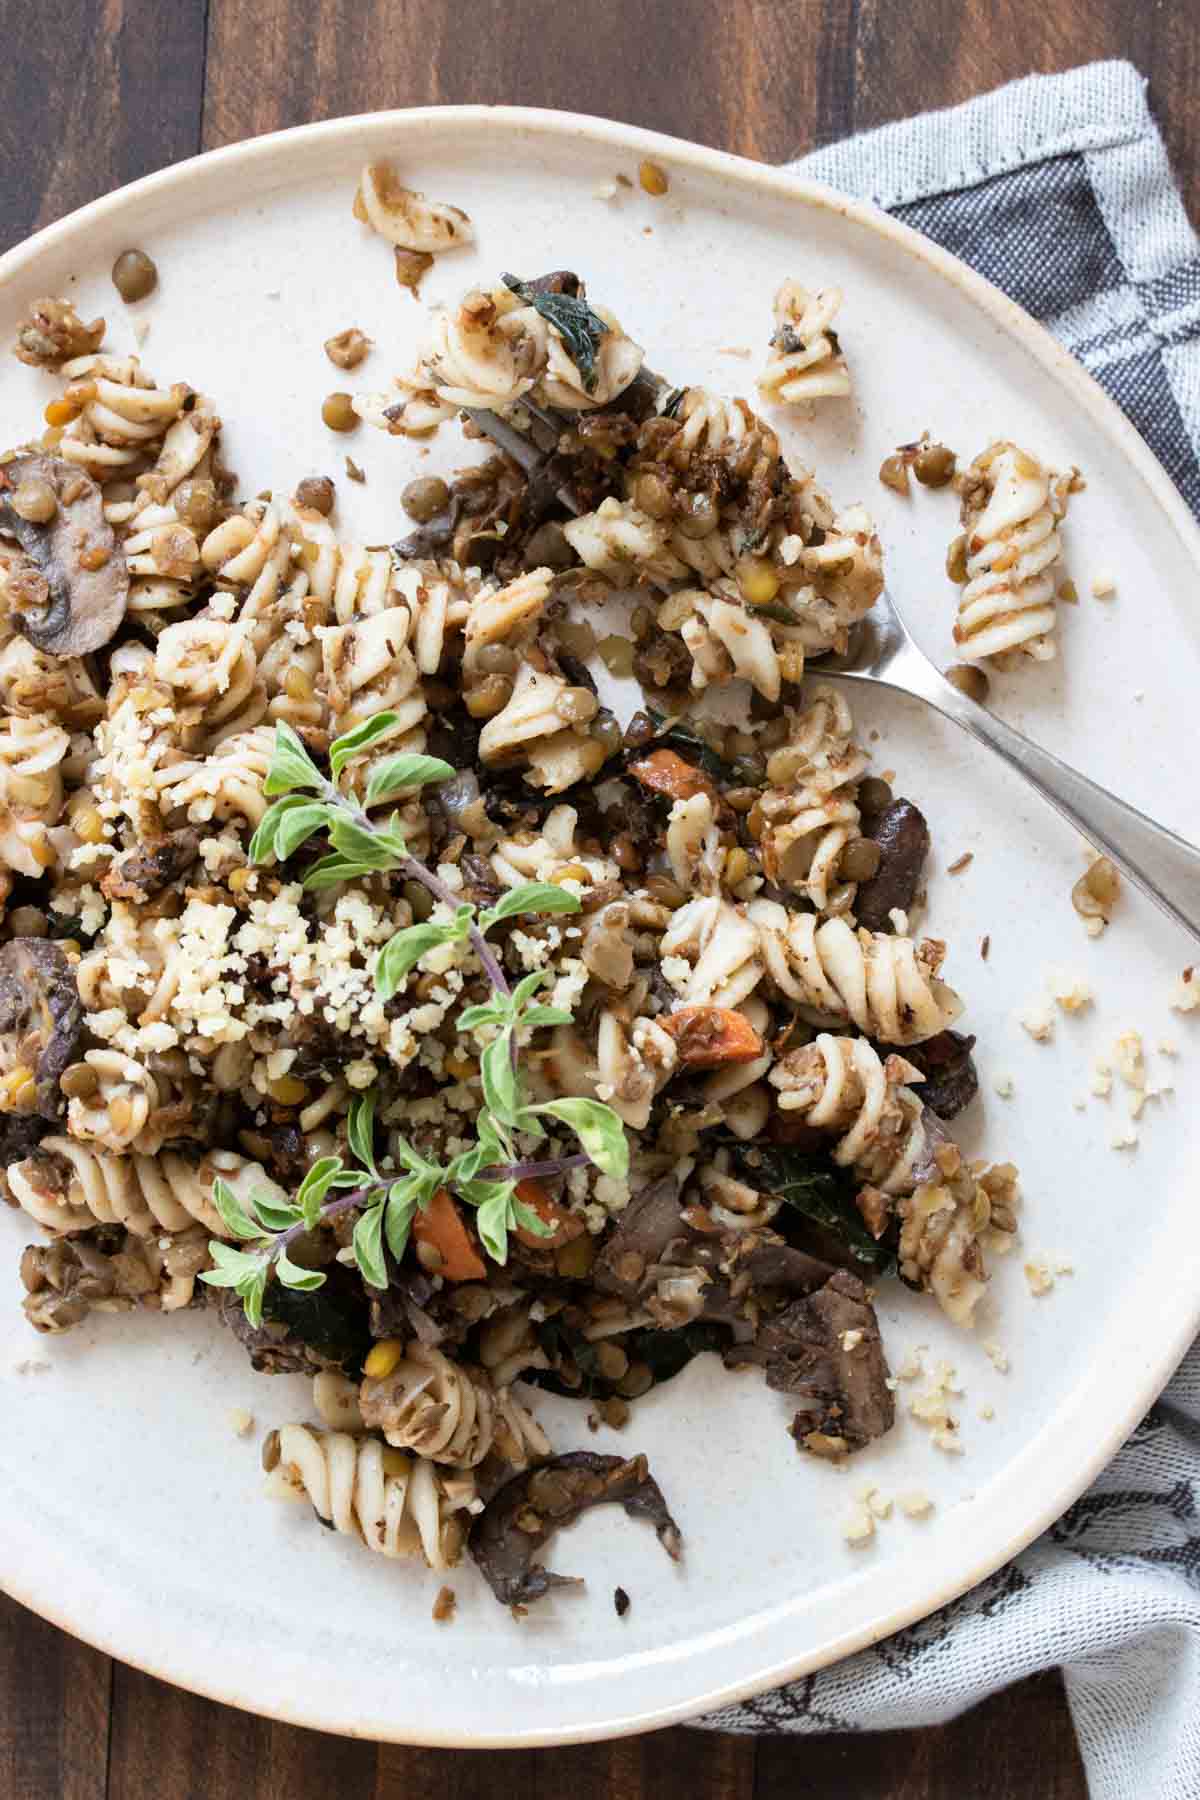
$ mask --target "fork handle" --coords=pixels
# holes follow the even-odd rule
[[[1129,805],[970,700],[920,654],[905,662],[905,689],[918,694],[1027,779],[1048,802],[1176,923],[1200,941],[1200,850]]]

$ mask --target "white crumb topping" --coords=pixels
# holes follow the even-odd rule
[[[1139,1135],[1136,1129],[1130,1126],[1117,1129],[1110,1138],[1110,1147],[1115,1150],[1135,1149],[1139,1141]]]
[[[1028,1007],[1019,1017],[1019,1022],[1022,1027],[1035,1042],[1043,1043],[1052,1039],[1054,1028],[1054,1015],[1049,1003],[1039,999]]]
[[[1000,1373],[1007,1373],[1011,1366],[1009,1358],[1001,1346],[996,1341],[988,1341],[983,1344],[984,1351],[995,1368]]]
[[[1091,592],[1094,598],[1099,599],[1109,598],[1115,593],[1116,585],[1115,579],[1109,571],[1101,571],[1094,576],[1091,582]]]
[[[1093,1067],[1091,1082],[1091,1093],[1097,1097],[1106,1098],[1111,1096],[1113,1080],[1111,1066],[1104,1058],[1098,1058]]]
[[[847,1516],[843,1526],[843,1537],[847,1544],[853,1547],[865,1547],[875,1536],[876,1524],[872,1513],[864,1505],[855,1505]]]
[[[911,1520],[927,1518],[934,1510],[934,1501],[922,1490],[909,1490],[898,1495],[898,1504],[902,1513]]]
[[[254,1424],[254,1415],[244,1408],[235,1408],[230,1411],[228,1416],[230,1425],[235,1434],[240,1437],[245,1437],[252,1431]]]
[[[1193,966],[1188,966],[1183,972],[1180,978],[1174,995],[1170,1003],[1172,1010],[1183,1013],[1194,1011],[1200,1008],[1200,980],[1195,979],[1196,972]]]
[[[1000,1098],[1008,1099],[1012,1098],[1015,1090],[1013,1080],[1010,1075],[1004,1074],[996,1077],[993,1082],[994,1091]]]
[[[1081,977],[1067,975],[1060,971],[1053,971],[1050,977],[1050,986],[1052,997],[1064,1012],[1077,1013],[1091,1005],[1094,997],[1091,989]]]
[[[1051,1292],[1055,1286],[1054,1274],[1047,1259],[1043,1257],[1037,1257],[1024,1262],[1024,1273],[1031,1294],[1038,1298]]]

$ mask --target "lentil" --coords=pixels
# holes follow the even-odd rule
[[[158,272],[154,261],[140,249],[130,249],[121,253],[114,262],[111,273],[111,279],[122,299],[129,304],[146,298],[154,291],[158,281]]]
[[[329,430],[339,433],[346,433],[356,429],[361,421],[354,409],[351,396],[344,392],[335,392],[328,395],[321,408],[321,419]]]

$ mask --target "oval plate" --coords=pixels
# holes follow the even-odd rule
[[[648,1532],[606,1508],[554,1544],[552,1564],[588,1582],[514,1622],[464,1566],[452,1626],[430,1621],[436,1577],[379,1559],[262,1498],[255,1442],[234,1436],[231,1408],[251,1409],[260,1432],[310,1411],[304,1382],[253,1376],[236,1344],[207,1317],[97,1319],[59,1340],[34,1339],[18,1312],[21,1218],[2,1219],[0,1560],[12,1595],[113,1655],[222,1701],[326,1730],[436,1745],[529,1745],[597,1738],[665,1724],[820,1666],[903,1627],[987,1576],[1059,1515],[1135,1425],[1197,1329],[1200,1264],[1193,1176],[1200,1109],[1188,1104],[1196,1025],[1167,1011],[1188,944],[1133,894],[1104,938],[1089,941],[1067,898],[1083,863],[1080,842],[1029,792],[914,703],[856,695],[860,734],[931,818],[936,854],[928,914],[979,1039],[985,1089],[963,1141],[1023,1171],[1023,1244],[997,1271],[979,1332],[959,1335],[895,1283],[884,1284],[879,1310],[894,1367],[918,1344],[955,1365],[963,1456],[943,1456],[905,1409],[892,1436],[840,1473],[794,1452],[784,1399],[704,1358],[638,1406],[625,1433],[589,1435],[582,1406],[538,1401],[555,1443],[648,1453],[688,1540],[684,1566],[670,1566]],[[424,310],[394,283],[389,248],[350,217],[358,167],[390,156],[410,184],[469,211],[478,244],[440,260],[423,285],[426,303],[509,269],[577,268],[671,378],[752,394],[776,285],[787,274],[845,289],[839,327],[855,379],[854,397],[785,422],[783,436],[842,502],[864,499],[880,521],[891,588],[931,653],[948,663],[955,600],[942,561],[956,526],[953,498],[919,490],[903,501],[876,482],[881,457],[926,428],[968,457],[1002,434],[1087,475],[1066,530],[1080,606],[1061,608],[1060,659],[996,683],[1003,714],[1180,832],[1200,838],[1200,790],[1190,776],[1200,658],[1197,531],[1167,478],[1116,407],[1039,327],[987,284],[900,224],[789,175],[621,125],[550,112],[450,107],[316,124],[198,158],[88,206],[0,261],[0,340],[8,345],[26,303],[47,291],[109,316],[109,343],[213,395],[226,421],[227,456],[249,492],[340,469],[347,447],[367,472],[365,486],[339,481],[341,527],[374,543],[396,535],[402,481],[463,458],[452,426],[430,454],[366,431],[333,441],[317,419],[322,394],[344,382],[322,355],[323,339],[356,323],[380,346],[352,380],[376,388],[409,362]],[[1149,1103],[1134,1153],[1109,1147],[1127,1104],[1088,1097],[1092,1062],[1129,1026],[1143,1031],[1155,1081],[1164,1080],[1163,1036],[1181,1040],[1177,1095]],[[1056,964],[1092,985],[1097,1003],[1035,1046],[1015,1019]],[[866,1550],[848,1549],[841,1529],[856,1492],[925,1489],[937,1504],[924,1523],[892,1515]],[[143,347],[107,278],[114,256],[132,243],[151,251],[162,273]],[[6,356],[2,375],[6,440],[28,435],[52,385]],[[1020,1265],[1031,1253],[1075,1265],[1046,1298],[1031,1299]],[[670,195],[651,201],[635,183],[643,156],[669,170]],[[1116,600],[1094,603],[1089,582],[1101,569],[1117,576]],[[982,1343],[999,1342],[1012,1364],[1001,1376]],[[596,190],[620,173],[634,182],[607,201]],[[614,1614],[617,1582],[633,1597],[627,1617]]]

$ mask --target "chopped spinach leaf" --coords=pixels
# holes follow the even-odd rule
[[[565,292],[544,292],[508,273],[503,273],[502,278],[506,286],[524,302],[531,306],[561,335],[578,370],[585,389],[590,393],[595,389],[597,379],[596,362],[600,340],[610,329],[582,298]]]
[[[792,1150],[784,1146],[729,1141],[728,1146],[743,1178],[758,1190],[776,1196],[827,1240],[826,1249],[839,1247],[855,1261],[866,1264],[883,1274],[895,1268],[895,1250],[888,1237],[877,1242],[866,1229],[854,1200],[860,1184],[851,1171],[840,1168],[826,1155]],[[785,1216],[781,1213],[774,1222],[787,1236]],[[822,1246],[808,1238],[803,1246],[820,1252]]]

